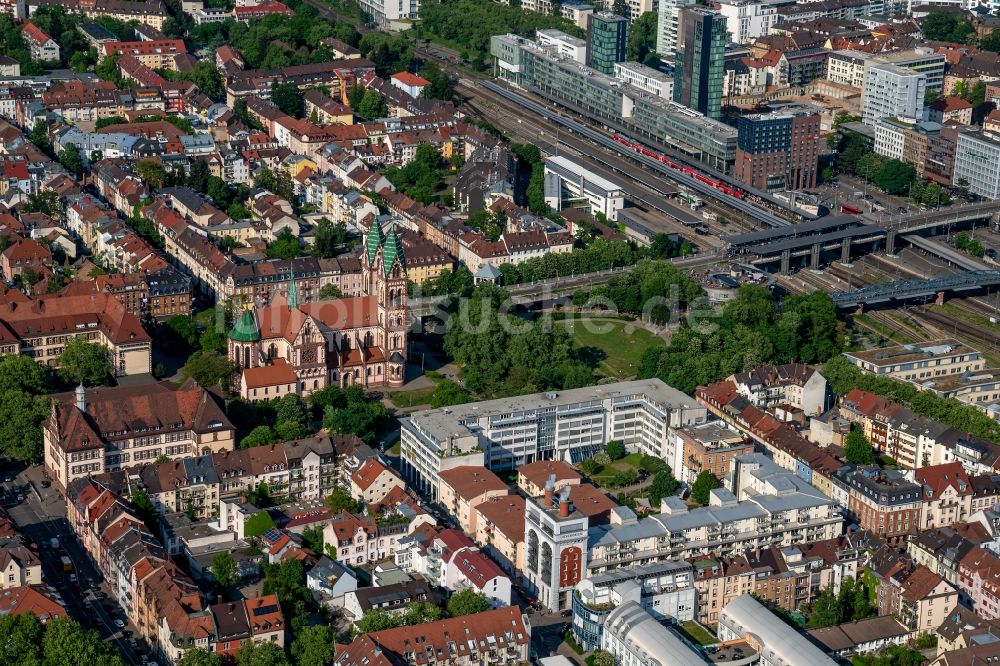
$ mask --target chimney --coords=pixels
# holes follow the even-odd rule
[[[555,484],[555,474],[550,474],[544,488],[544,506],[551,507],[554,505]]]
[[[75,390],[75,400],[77,408],[82,412],[86,413],[87,405],[86,394],[86,390],[82,382],[81,382]]]
[[[571,507],[570,506],[570,486],[566,485],[560,495],[559,500],[559,516],[564,518],[569,516]]]

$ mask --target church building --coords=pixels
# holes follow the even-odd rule
[[[251,303],[239,316],[228,340],[228,356],[240,369],[240,395],[247,400],[271,399],[293,392],[303,396],[329,385],[345,387],[355,384],[368,388],[399,387],[405,383],[405,363],[407,351],[407,279],[403,247],[393,225],[387,234],[375,223],[367,234],[362,258],[364,296],[300,303],[293,274],[285,293],[276,293],[265,307],[254,308]]]

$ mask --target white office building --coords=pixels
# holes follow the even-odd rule
[[[678,41],[679,19],[679,12],[682,7],[696,4],[696,0],[660,0],[658,11],[658,26],[656,52],[670,63],[674,60]]]
[[[873,62],[893,64],[926,75],[926,89],[939,92],[943,90],[944,76],[947,59],[945,54],[936,52],[928,47],[919,47],[917,48],[879,55]]]
[[[623,441],[627,449],[661,457],[670,429],[705,422],[708,410],[692,398],[657,379],[648,379],[492,400],[416,412],[401,420],[401,469],[406,480],[421,492],[437,500],[440,470],[467,465],[483,465],[495,471],[513,470],[522,465],[539,460],[563,460],[576,463],[597,453],[611,440]]]
[[[904,144],[907,131],[913,128],[914,124],[905,122],[892,117],[885,117],[875,124],[875,134],[874,153],[894,159],[902,159],[904,150]]]
[[[672,74],[665,73],[641,63],[629,61],[614,64],[614,77],[653,95],[669,100],[673,99],[674,78]]]
[[[863,123],[874,127],[882,118],[891,117],[913,121],[922,120],[927,77],[925,74],[897,65],[895,64],[871,64],[867,70],[862,99]]]
[[[557,211],[567,208],[585,210],[596,216],[599,212],[609,220],[617,221],[619,212],[624,206],[625,199],[622,187],[586,169],[578,162],[562,156],[552,156],[545,159],[544,174],[544,194],[546,203]]]
[[[982,131],[977,128],[960,129],[956,147],[954,177],[956,183],[963,179],[968,182],[969,191],[985,198],[995,200],[1000,198],[1000,135]]]
[[[778,10],[795,4],[795,0],[718,0],[719,6],[718,10],[726,19],[726,25],[730,41],[739,44],[747,44],[767,34],[772,26],[778,22]]]
[[[406,28],[405,22],[419,19],[420,0],[359,0],[358,4],[363,12],[370,16],[372,21],[382,26],[395,26],[399,28]]]
[[[865,52],[854,50],[837,50],[831,52],[828,57],[826,79],[833,82],[854,87],[860,89],[864,87],[868,64],[876,60],[876,55]]]
[[[536,30],[536,43],[540,46],[551,49],[562,56],[570,58],[582,64],[586,63],[586,41],[582,39],[571,36],[559,30],[552,29],[548,30]]]
[[[721,613],[717,631],[718,637],[722,642],[747,638],[760,654],[759,666],[836,666],[836,662],[799,632],[787,624],[748,594],[743,594],[729,603]]]
[[[623,604],[610,613],[603,634],[603,649],[613,654],[616,664],[623,666],[644,666],[652,664],[659,666],[689,666],[706,663],[702,655],[689,644],[681,639],[673,630],[662,624],[649,612],[632,600]]]

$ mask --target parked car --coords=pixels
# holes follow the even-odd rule
[[[121,619],[115,617],[114,624],[117,628],[124,628],[125,624]]]

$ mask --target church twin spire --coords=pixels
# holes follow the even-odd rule
[[[405,271],[405,257],[402,243],[397,233],[395,222],[390,227],[388,235],[385,234],[377,220],[373,220],[366,239],[365,247],[369,266],[374,266],[379,250],[382,249],[382,268],[384,275],[389,275],[397,258]]]

